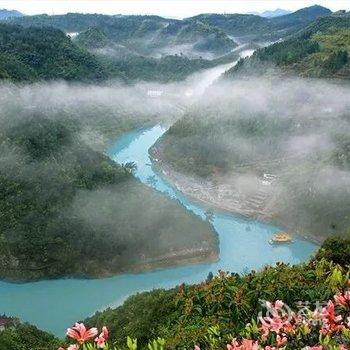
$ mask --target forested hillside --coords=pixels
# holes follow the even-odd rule
[[[143,94],[126,88],[69,86],[64,84],[49,85],[33,84],[30,89],[8,85],[1,86],[0,139],[0,251],[0,278],[26,280],[42,278],[68,276],[103,276],[123,271],[175,264],[189,260],[215,259],[217,250],[217,238],[208,223],[188,212],[180,205],[136,181],[131,174],[134,165],[118,166],[102,153],[106,145],[103,135],[117,135],[121,132],[145,126],[157,116],[159,105],[152,107],[152,100],[141,102]]]
[[[60,79],[86,81],[99,81],[107,78],[107,71],[93,56],[86,51],[79,48],[71,42],[64,33],[59,30],[51,28],[25,28],[16,25],[0,24],[0,78],[16,81],[27,81]]]
[[[240,61],[238,65],[227,72],[226,77],[232,77],[243,75],[298,75],[308,77],[335,78],[350,79],[350,65],[349,61],[350,39],[350,13],[338,13],[331,16],[323,17],[311,24],[306,28],[286,40],[258,50],[254,54],[251,58]]]
[[[267,18],[250,14],[203,14],[190,18],[214,26],[219,27],[228,34],[240,38],[240,40],[277,40],[284,37],[305,27],[319,17],[325,16],[331,14],[330,10],[320,6],[311,6],[286,15],[271,18]]]
[[[0,24],[0,78],[16,82],[24,81],[31,82],[42,80],[52,80],[63,79],[69,81],[75,81],[92,83],[114,79],[129,83],[136,81],[158,81],[163,82],[183,80],[194,72],[233,60],[235,57],[229,56],[220,60],[208,60],[200,58],[191,59],[183,55],[165,55],[161,58],[145,57],[111,47],[110,51],[104,52],[98,51],[102,47],[98,47],[97,43],[103,44],[104,39],[99,36],[99,31],[89,31],[90,34],[83,34],[74,42],[62,32],[56,29],[47,27],[39,28],[26,28],[15,25]],[[88,53],[88,49],[94,51]]]
[[[18,320],[14,319],[5,320],[9,321],[8,322],[4,328],[0,333],[0,350],[56,350],[59,346],[61,342],[59,339],[50,334],[40,330],[33,326],[28,324],[21,324]]]
[[[142,55],[153,54],[161,50],[166,54],[185,52],[190,54],[190,52],[205,53],[219,54],[228,53],[237,44],[227,36],[221,29],[196,21],[183,21],[171,19],[167,19],[157,16],[117,16],[95,15],[89,14],[87,15],[71,13],[66,15],[49,16],[45,15],[29,16],[10,20],[13,22],[25,26],[50,26],[58,28],[68,33],[72,32],[79,33],[84,37],[92,30],[98,30],[99,34],[96,39],[103,37],[104,39],[100,44],[93,40],[85,41],[90,47],[101,46],[105,43],[104,47],[116,45],[121,45],[129,50]]]
[[[91,326],[109,325],[111,332],[110,336],[117,346],[123,346],[127,336],[138,339],[138,348],[142,349],[147,347],[147,343],[158,337],[165,339],[166,348],[192,349],[196,345],[203,349],[224,349],[226,344],[231,344],[232,339],[246,338],[248,334],[257,340],[257,327],[260,315],[264,313],[265,301],[283,301],[289,308],[297,310],[303,306],[305,313],[307,308],[314,309],[316,303],[329,300],[336,291],[346,290],[349,271],[350,251],[350,240],[331,240],[326,242],[312,261],[301,265],[291,266],[281,263],[274,267],[268,266],[258,272],[252,271],[242,276],[238,274],[221,272],[216,276],[208,276],[207,281],[197,285],[183,285],[171,290],[157,290],[132,296],[120,307],[99,312],[85,321]],[[292,341],[294,335],[288,334],[285,350],[300,350],[317,343],[319,339],[317,332],[313,335],[307,332],[301,337],[294,337],[299,340]],[[269,344],[275,344],[276,340],[273,336],[265,340]],[[253,328],[253,336],[249,331],[249,323]],[[325,346],[321,349],[339,349]],[[299,303],[307,299],[307,304]],[[254,349],[254,348],[238,348],[237,349]],[[334,336],[333,341],[339,340]],[[269,349],[263,347],[255,349]]]

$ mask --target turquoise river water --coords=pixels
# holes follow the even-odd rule
[[[36,325],[40,328],[54,333],[59,336],[63,336],[66,328],[75,322],[109,306],[119,305],[128,296],[137,292],[157,288],[168,288],[183,283],[199,282],[206,278],[209,272],[215,273],[218,269],[236,272],[244,272],[251,269],[258,269],[267,264],[273,264],[278,261],[297,263],[307,260],[316,248],[314,244],[305,240],[296,238],[294,244],[286,245],[272,246],[268,242],[272,234],[279,230],[275,226],[253,220],[244,219],[234,215],[219,211],[214,211],[213,225],[219,236],[220,246],[220,258],[218,262],[197,264],[188,266],[161,269],[148,272],[123,274],[109,278],[97,279],[62,279],[18,284],[14,283],[0,282],[0,313],[11,315]],[[159,124],[151,128],[130,132],[119,138],[108,148],[107,153],[115,162],[123,163],[132,161],[137,164],[136,177],[146,184],[149,177],[153,177],[152,185],[165,195],[178,199],[187,209],[204,218],[206,208],[182,195],[151,168],[148,150],[165,131]],[[137,212],[134,219],[137,220]]]

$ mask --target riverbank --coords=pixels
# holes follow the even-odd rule
[[[218,176],[207,179],[200,178],[179,172],[166,162],[160,144],[160,139],[149,151],[153,165],[160,174],[179,191],[188,197],[206,206],[210,210],[216,209],[225,211],[229,213],[241,216],[248,219],[252,219],[275,225],[287,232],[292,232],[305,239],[319,245],[327,238],[304,232],[301,228],[294,224],[280,219],[274,209],[278,206],[276,192],[271,190],[275,179],[263,180],[257,179],[257,186],[249,196],[244,195],[240,195],[239,191],[233,184],[237,183],[239,175],[234,175],[230,177]]]
[[[32,272],[36,270],[18,270],[18,275],[15,274],[15,269],[12,269],[12,276],[1,278],[0,281],[9,283],[22,284],[48,280],[68,279],[85,279],[87,280],[108,278],[118,276],[127,273],[136,274],[170,268],[194,265],[204,263],[216,263],[219,259],[219,253],[218,248],[209,242],[203,242],[203,246],[195,249],[185,249],[180,251],[176,251],[156,257],[152,259],[144,259],[140,258],[140,262],[133,264],[123,266],[123,268],[111,269],[113,268],[107,269],[102,266],[96,267],[97,272],[91,272],[87,274],[85,272],[68,274],[69,275],[61,275],[37,277],[34,274],[33,277],[28,277],[28,272]]]

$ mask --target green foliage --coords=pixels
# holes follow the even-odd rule
[[[218,60],[190,59],[182,55],[165,56],[159,59],[133,54],[127,51],[122,54],[117,53],[123,50],[118,47],[113,49],[114,31],[108,35],[108,29],[101,27],[92,27],[79,34],[73,43],[61,30],[45,27],[33,27],[25,28],[18,26],[6,24],[0,24],[0,79],[8,79],[16,82],[23,81],[31,82],[39,80],[50,80],[59,79],[89,82],[117,78],[123,81],[131,82],[136,80],[157,81],[163,82],[183,80],[189,75],[201,69],[213,67],[218,64],[225,63],[229,58]],[[191,24],[182,29],[177,39],[163,38],[165,44],[170,45],[169,40],[176,44],[182,44],[193,41],[197,45],[196,49],[200,51],[215,51],[224,53],[234,46],[231,41],[222,31],[210,28],[202,24]],[[92,55],[85,49],[96,50],[108,47],[117,52],[116,55],[108,55],[102,54]],[[133,31],[127,25],[125,30],[131,30],[131,34],[126,32],[132,40],[137,40],[132,35]],[[140,28],[135,35],[141,35]],[[131,18],[139,24],[138,20]]]
[[[176,311],[176,306],[173,301],[176,295],[176,290],[153,290],[155,291],[137,294],[127,299],[123,305],[113,309],[110,308],[102,312],[98,312],[92,317],[85,321],[90,325],[100,327],[107,324],[111,332],[111,336],[113,340],[117,340],[119,346],[123,345],[124,340],[129,336],[138,339],[138,344],[142,347],[146,347],[149,341],[155,338],[164,331],[165,327],[171,327],[173,320],[173,315]]]
[[[157,266],[178,261],[176,257],[171,258],[167,257],[171,250],[182,251],[186,248],[198,245],[204,239],[209,240],[211,249],[216,250],[216,238],[208,224],[193,214],[189,214],[182,206],[141,184],[130,175],[134,167],[130,164],[125,167],[117,165],[104,155],[92,149],[79,137],[82,127],[77,120],[48,118],[35,114],[32,118],[24,118],[19,122],[10,121],[2,131],[0,138],[0,148],[2,156],[0,160],[0,252],[0,277],[11,279],[31,279],[72,275],[88,275],[99,276],[132,269],[141,269],[145,266]],[[174,234],[186,231],[187,236]],[[135,213],[139,213],[137,223],[134,219]],[[5,157],[10,154],[10,163]],[[164,244],[155,243],[163,240]],[[184,255],[179,259],[187,259]],[[160,240],[159,237],[168,237]]]
[[[75,42],[78,45],[84,47],[88,49],[96,49],[101,48],[109,44],[110,43],[107,37],[103,31],[104,30],[98,29],[100,28],[93,27],[79,34]]]
[[[272,29],[272,27],[269,20],[265,18],[259,16],[246,14],[201,14],[189,19],[192,20],[199,21],[206,24],[220,28],[231,35],[235,35],[239,36],[246,35],[258,35],[258,33],[262,34]]]
[[[50,28],[24,28],[16,25],[0,24],[0,71],[3,71],[2,75],[15,81],[49,80],[55,79],[76,80],[98,80],[105,79],[107,76],[105,71],[101,64],[89,53],[73,44],[67,36],[62,32],[56,29]]]
[[[295,32],[306,26],[319,17],[329,15],[331,11],[321,6],[312,6],[297,11],[293,13],[273,18],[264,18],[256,15],[246,14],[203,14],[190,18],[190,20],[196,20],[220,28],[230,35],[241,36],[249,36],[250,39],[257,40],[276,40]]]
[[[350,79],[350,69],[348,56],[350,45],[350,14],[341,14],[321,18],[313,23],[305,29],[290,37],[289,39],[258,50],[254,53],[252,57],[241,60],[239,64],[229,70],[226,74],[227,77],[234,77],[240,75],[252,75],[271,74],[272,68],[278,68],[278,72],[296,75],[315,77],[320,77]]]
[[[236,44],[221,29],[196,21],[183,21],[172,19],[167,19],[157,16],[107,16],[95,14],[66,14],[68,15],[49,16],[45,15],[33,16],[28,16],[18,19],[13,19],[12,22],[27,26],[50,26],[58,28],[67,32],[83,32],[78,35],[77,42],[86,47],[93,48],[98,48],[108,44],[121,44],[129,49],[142,55],[148,54],[158,48],[167,47],[171,45],[184,44],[196,45],[194,48],[200,51],[206,51],[218,53],[228,53]]]
[[[181,55],[165,56],[159,59],[141,56],[128,55],[122,58],[104,58],[103,61],[110,70],[112,72],[120,72],[125,76],[128,81],[136,81],[140,80],[147,81],[157,81],[161,82],[180,81],[184,79],[191,74],[202,69],[210,68],[216,65],[217,61],[212,61],[201,59],[190,59]]]
[[[333,261],[333,262],[342,266],[350,265],[350,239],[340,238],[333,237],[326,240],[323,244],[321,248],[316,255],[316,259],[320,260],[324,258],[329,261]]]
[[[5,330],[0,331],[0,350],[52,350],[57,349],[60,344],[58,339],[52,335],[47,333],[40,330],[35,327],[28,324],[22,324],[16,321],[12,324],[6,326]]]
[[[278,43],[259,50],[256,55],[256,58],[262,61],[269,61],[275,64],[280,65],[286,65],[294,63],[309,55],[319,51],[319,46],[317,42],[313,42],[308,40],[288,40],[281,43]]]
[[[250,322],[252,328],[260,313],[263,309],[262,301],[271,300],[284,300],[289,307],[297,309],[299,300],[307,301],[311,307],[330,298],[336,290],[342,289],[349,277],[349,260],[346,254],[340,265],[336,265],[339,261],[336,255],[327,255],[328,261],[324,259],[324,251],[330,249],[327,241],[322,247],[315,259],[308,263],[292,266],[281,263],[274,267],[268,266],[258,272],[252,271],[245,275],[231,274],[220,272],[217,276],[198,285],[183,285],[174,290],[165,291],[159,290],[139,294],[130,298],[120,307],[96,313],[93,317],[88,319],[89,324],[101,326],[105,324],[111,325],[113,340],[125,339],[127,335],[133,338],[141,339],[140,348],[146,348],[148,342],[158,336],[166,339],[166,348],[192,348],[196,344],[204,348],[224,348],[226,342],[231,342],[233,335],[246,333],[246,324]],[[333,239],[333,248],[348,253],[350,242],[340,239]]]

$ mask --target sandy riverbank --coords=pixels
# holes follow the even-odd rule
[[[178,190],[190,198],[205,205],[210,209],[217,209],[248,218],[258,220],[275,225],[288,232],[294,233],[319,245],[325,238],[321,237],[302,231],[300,227],[292,223],[283,221],[275,210],[278,206],[276,191],[272,189],[274,185],[273,181],[267,182],[262,179],[256,178],[256,185],[252,187],[251,192],[242,194],[237,186],[239,182],[239,175],[223,176],[217,176],[214,178],[205,179],[181,173],[169,165],[164,159],[158,143],[150,149],[150,155],[154,166],[161,175],[165,178]]]

